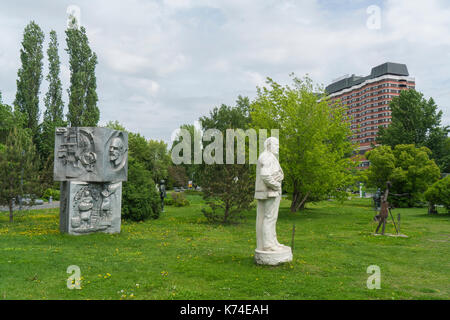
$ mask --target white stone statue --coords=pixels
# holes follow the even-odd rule
[[[292,251],[290,247],[280,244],[277,239],[276,232],[276,225],[281,197],[281,183],[284,177],[283,172],[278,160],[279,144],[278,139],[274,137],[269,137],[264,144],[264,150],[261,154],[258,159],[256,170],[255,197],[258,203],[257,208],[256,229],[257,247],[255,251],[255,259],[256,263],[274,265],[286,262],[292,261]]]

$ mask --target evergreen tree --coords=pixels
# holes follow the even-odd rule
[[[25,122],[25,116],[20,112],[16,110],[13,110],[11,106],[3,104],[0,99],[0,145],[5,144],[10,131],[15,127],[23,128]]]
[[[242,164],[237,164],[237,143],[233,147],[233,154],[234,164],[208,164],[204,163],[198,166],[198,177],[203,193],[203,197],[206,201],[209,207],[201,210],[209,222],[226,224],[231,223],[236,223],[245,216],[242,214],[249,209],[254,199],[254,191],[255,181],[253,177],[254,169],[248,162],[248,152],[245,152],[246,163]],[[234,142],[235,137],[227,137],[226,132],[227,129],[239,129],[246,130],[250,128],[251,118],[249,114],[250,102],[248,98],[239,96],[234,107],[229,106],[222,104],[220,108],[216,107],[206,116],[200,118],[201,125],[203,130],[216,129],[220,131],[224,137],[224,145],[227,145],[227,139],[231,138]],[[211,142],[204,142],[205,149]],[[246,146],[249,146],[246,141]]]
[[[5,143],[5,145],[0,145],[0,205],[8,205],[10,213],[10,222],[13,222],[13,199],[28,193],[29,194],[37,193],[39,187],[36,183],[38,174],[37,167],[37,157],[35,151],[35,147],[32,142],[29,129],[23,129],[19,127],[13,127],[10,131]]]
[[[14,103],[15,108],[26,115],[26,121],[25,126],[31,130],[35,142],[38,137],[38,123],[40,115],[39,110],[39,90],[42,79],[42,62],[43,54],[42,50],[44,38],[44,34],[39,26],[33,20],[25,27],[21,50],[20,51],[21,67],[18,71],[17,88],[16,97]]]
[[[49,83],[49,88],[44,100],[46,108],[42,125],[42,131],[40,143],[40,152],[41,158],[45,161],[52,155],[54,147],[54,141],[55,129],[56,127],[65,126],[63,113],[62,88],[60,77],[60,61],[58,53],[58,41],[56,32],[52,30],[50,33],[50,43],[47,52],[49,63],[49,72],[46,79]]]
[[[98,62],[96,54],[90,48],[85,28],[83,27],[77,28],[77,23],[72,23],[72,26],[66,30],[66,40],[67,46],[66,50],[69,55],[69,60],[71,73],[69,95],[69,101],[67,119],[72,127],[81,126],[96,126],[99,120],[100,113],[97,104],[98,99],[96,91],[96,83],[95,68]]]

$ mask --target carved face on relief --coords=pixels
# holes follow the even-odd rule
[[[124,153],[125,153],[125,149],[123,141],[119,138],[115,137],[112,141],[109,149],[110,159],[114,166],[117,166],[122,162]]]

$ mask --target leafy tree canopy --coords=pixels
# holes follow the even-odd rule
[[[285,173],[284,187],[292,196],[291,212],[295,212],[305,206],[306,202],[322,199],[331,195],[342,199],[347,195],[345,191],[348,185],[352,185],[353,177],[350,170],[356,164],[349,158],[357,147],[351,144],[350,139],[352,134],[348,122],[344,121],[345,117],[345,110],[341,105],[331,106],[322,88],[315,86],[310,78],[299,79],[293,76],[293,86],[282,86],[268,77],[267,82],[268,87],[258,88],[256,100],[252,103],[251,114],[254,127],[264,129],[279,129],[280,147],[280,163]]]
[[[433,204],[444,205],[448,212],[450,212],[450,174],[444,178],[436,182],[431,186],[428,189],[425,194],[426,200]]]
[[[374,186],[384,189],[387,181],[391,181],[392,185],[392,193],[405,195],[401,196],[391,196],[390,201],[397,206],[406,206],[411,207],[424,200],[423,195],[430,185],[439,179],[440,175],[439,167],[429,158],[431,151],[425,147],[418,148],[412,144],[408,145],[398,145],[393,149],[389,146],[380,146],[368,152],[367,157],[371,162],[368,172],[369,183]]]
[[[431,156],[443,170],[448,170],[448,154],[445,149],[446,141],[448,138],[449,127],[441,127],[442,111],[438,111],[438,108],[433,98],[425,99],[423,94],[413,89],[401,91],[399,96],[393,98],[390,104],[392,120],[391,124],[386,128],[380,127],[377,139],[377,142],[383,145],[390,145],[393,149],[396,145],[403,144],[414,144],[418,147],[426,146],[432,152]]]

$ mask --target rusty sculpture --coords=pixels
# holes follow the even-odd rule
[[[399,233],[394,219],[390,210],[392,208],[389,203],[388,201],[389,191],[390,186],[391,188],[391,183],[388,181],[386,185],[386,189],[383,196],[381,198],[381,205],[379,214],[374,217],[374,221],[380,222],[379,223],[376,229],[375,234],[377,234],[379,230],[380,226],[382,226],[382,233],[380,234],[384,235],[386,222],[388,218],[389,214],[391,216],[392,220],[393,223],[397,234]],[[406,195],[408,194],[394,194],[392,195],[401,196]]]

